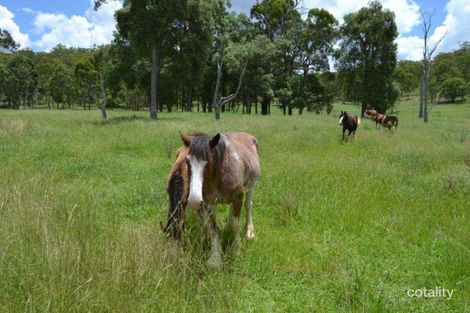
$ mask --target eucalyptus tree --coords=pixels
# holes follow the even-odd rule
[[[102,118],[105,119],[107,118],[106,106],[107,106],[105,86],[105,77],[107,74],[110,67],[109,46],[102,46],[95,49],[93,56],[93,61],[94,69],[97,74],[97,78],[99,82],[100,96],[99,95],[100,101],[99,108],[102,114]]]
[[[331,104],[333,98],[327,95],[327,89],[318,75],[329,72],[329,58],[333,53],[334,49],[333,47],[338,36],[337,21],[328,11],[321,9],[311,9],[305,21],[300,18],[300,16],[295,16],[290,22],[289,26],[286,30],[285,38],[276,40],[281,51],[281,57],[276,59],[283,61],[277,64],[277,68],[281,70],[276,83],[277,92],[283,99],[287,100],[285,94],[290,94],[292,98],[291,101],[281,103],[281,107],[286,113],[286,105],[289,114],[292,114],[292,108],[298,108],[301,115],[305,107],[310,111],[320,112]]]
[[[443,82],[441,86],[443,94],[446,97],[453,103],[455,101],[457,97],[461,97],[463,99],[466,93],[469,86],[469,84],[463,79],[459,77],[453,77],[447,79]]]
[[[11,35],[6,29],[2,30],[0,27],[0,52],[12,52],[16,50],[19,46],[14,40]]]
[[[263,0],[257,2],[251,9],[251,16],[260,32],[266,35],[271,40],[282,38],[285,36],[286,31],[290,26],[292,19],[301,15],[297,10],[301,0]]]
[[[399,62],[394,72],[393,77],[394,79],[400,86],[401,91],[405,94],[409,96],[410,93],[418,88],[419,86],[421,67],[420,62],[414,61],[409,61],[405,60]]]
[[[287,34],[293,23],[297,23],[300,19],[300,14],[298,11],[298,7],[301,1],[299,0],[263,0],[256,3],[251,10],[251,16],[259,33],[262,34],[272,41],[275,46],[279,47],[283,45],[283,41],[287,39]],[[270,110],[270,105],[274,95],[274,86],[271,86],[270,90],[262,95],[261,108],[262,114],[265,115],[269,114]],[[276,74],[282,74],[284,71],[276,71],[277,65],[273,59],[269,61],[265,70],[273,83],[274,83]]]
[[[243,66],[239,67],[241,59],[246,58],[245,54],[240,47],[246,43],[248,39],[249,33],[245,27],[250,24],[245,15],[228,14],[224,7],[219,7],[217,18],[215,20],[215,34],[213,43],[211,61],[214,65],[215,69],[215,80],[213,89],[212,106],[214,108],[216,120],[220,119],[220,114],[225,104],[226,103],[233,100],[238,96],[245,73],[247,64],[247,60],[242,61]],[[238,81],[236,91],[228,96],[219,95],[224,92],[223,83],[227,83],[227,79],[221,80],[224,72],[228,74],[235,72],[241,72]],[[224,70],[226,62],[228,63],[227,70]]]
[[[182,25],[177,36],[177,47],[174,62],[178,64],[178,68],[175,74],[178,78],[179,83],[183,85],[184,89],[183,97],[186,111],[192,111],[192,105],[195,91],[202,82],[203,72],[209,58],[214,38],[213,37],[216,25],[215,24],[218,18],[225,13],[225,1],[213,0],[207,0],[205,1],[187,1],[185,7],[182,21]]]
[[[168,56],[180,57],[180,65],[184,68],[179,71],[181,81],[185,83],[188,91],[187,104],[187,110],[192,102],[193,89],[191,82],[200,80],[201,69],[210,46],[214,18],[220,6],[225,7],[226,1],[218,0],[201,1],[197,0],[126,0],[122,9],[116,12],[117,27],[119,35],[139,52],[141,56],[151,55],[150,110],[150,119],[157,119],[157,93],[159,89],[161,71]],[[99,7],[105,0],[95,0],[95,8]],[[169,62],[175,61],[172,57]]]
[[[4,99],[6,94],[7,88],[7,82],[9,74],[9,73],[5,64],[0,60],[0,103],[1,103],[6,99]]]
[[[329,72],[329,58],[334,54],[334,47],[339,35],[338,22],[331,13],[323,9],[314,9],[309,10],[299,42],[300,46],[300,52],[297,59],[298,67],[303,71],[304,75],[313,72]]]
[[[175,36],[179,33],[184,15],[185,1],[181,0],[125,0],[124,7],[116,12],[117,28],[120,36],[134,46],[143,55],[150,55],[151,65],[150,119],[157,120],[157,93],[163,57],[170,49],[174,49],[177,42]]]
[[[89,109],[91,109],[91,105],[95,100],[97,92],[97,80],[98,74],[93,65],[91,59],[79,62],[75,65],[74,73],[76,84],[75,83],[77,93],[82,103],[84,110],[86,107],[87,104]]]
[[[362,112],[371,107],[383,112],[393,106],[398,96],[392,77],[397,61],[397,47],[395,40],[398,35],[394,13],[388,10],[384,10],[379,1],[373,1],[366,7],[361,8],[358,12],[347,14],[344,18],[344,24],[340,27],[341,33],[340,47],[337,56],[337,68],[342,78],[348,96],[357,100],[362,104]]]
[[[53,71],[48,83],[50,91],[51,97],[57,105],[58,110],[62,104],[62,108],[64,108],[66,103],[71,106],[74,96],[75,90],[74,85],[74,80],[72,72],[65,65],[61,63],[57,63]]]
[[[108,57],[106,75],[106,85],[111,94],[120,104],[125,103],[126,107],[137,110],[141,108],[141,103],[148,103],[148,90],[150,90],[150,71],[151,65],[149,59],[140,55],[135,47],[121,37],[117,35],[107,54]]]
[[[432,18],[433,14],[426,14],[421,11],[422,21],[423,39],[424,43],[423,48],[422,71],[420,86],[420,96],[419,117],[422,117],[425,123],[428,122],[428,101],[430,97],[430,90],[429,86],[431,78],[431,72],[433,55],[441,41],[442,41],[447,34],[447,31],[434,43],[431,45],[429,41],[429,33],[431,29],[432,25]]]
[[[50,98],[49,79],[52,75],[52,73],[58,61],[49,53],[39,52],[36,58],[36,62],[35,66],[37,73],[37,91],[40,96],[41,100],[47,104],[48,108],[50,108],[51,100]]]
[[[31,106],[33,101],[37,83],[37,74],[35,70],[33,60],[25,54],[16,53],[9,60],[6,65],[6,73],[8,73],[7,78],[5,81],[5,86],[4,91],[8,101],[13,108],[18,109],[22,101],[24,106]]]

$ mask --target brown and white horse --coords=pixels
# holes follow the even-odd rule
[[[398,124],[398,117],[394,115],[392,115],[386,114],[383,118],[381,124],[383,127],[387,127],[391,132],[391,127],[395,127],[395,131],[397,130]]]
[[[170,198],[170,205],[167,223],[162,229],[167,235],[177,239],[181,237],[184,220],[184,212],[187,206],[198,210],[202,224],[210,234],[211,250],[207,265],[217,268],[222,265],[220,238],[216,220],[215,203],[225,203],[231,205],[231,209],[225,229],[232,234],[237,250],[240,244],[239,231],[239,217],[244,198],[246,211],[245,237],[252,240],[255,236],[252,215],[252,200],[255,186],[260,176],[260,167],[257,140],[251,134],[240,132],[227,132],[211,137],[205,134],[197,133],[191,136],[182,134],[181,138],[184,144],[178,151],[176,161],[170,172],[167,190]]]
[[[384,115],[379,113],[376,110],[370,109],[367,110],[366,109],[363,116],[376,122],[376,128],[379,123],[382,127],[382,131],[384,127],[387,127],[390,131],[392,127],[395,127],[395,131],[396,130],[398,125],[398,118],[397,116],[388,114]]]
[[[342,138],[344,141],[345,137],[345,131],[348,130],[348,136],[350,136],[352,132],[354,136],[356,135],[356,131],[359,124],[360,124],[360,119],[356,116],[358,115],[350,115],[345,111],[341,111],[341,114],[339,118],[339,125],[342,125],[343,128],[342,133]]]

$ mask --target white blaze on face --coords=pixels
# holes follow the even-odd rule
[[[339,121],[339,125],[342,125],[342,120],[343,122],[344,115],[340,117]]]
[[[190,188],[188,200],[188,205],[192,207],[198,207],[203,203],[202,191],[203,183],[204,169],[207,162],[205,161],[199,160],[190,154],[187,158],[191,167]]]

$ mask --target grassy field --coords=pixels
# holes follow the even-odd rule
[[[417,119],[415,106],[404,102],[399,107],[400,125],[397,133],[379,132],[371,121],[363,120],[356,141],[342,143],[337,118],[339,110],[358,111],[357,107],[337,105],[332,116],[308,114],[285,117],[276,110],[272,116],[243,116],[226,112],[218,123],[212,115],[177,113],[163,114],[157,123],[148,122],[147,113],[109,111],[110,121],[101,122],[99,112],[65,111],[0,111],[0,312],[7,312],[375,312],[470,312],[470,104],[444,105],[433,108],[428,125]],[[208,246],[202,239],[195,213],[188,212],[188,236],[181,248],[165,240],[158,225],[167,215],[166,178],[179,143],[178,130],[185,132],[200,130],[213,134],[227,130],[249,131],[259,139],[262,175],[254,200],[254,217],[257,240],[244,243],[239,258],[228,258],[222,272],[211,272],[205,265]],[[452,299],[408,297],[408,290],[437,287],[453,290]],[[227,215],[227,208],[219,206],[220,221]]]

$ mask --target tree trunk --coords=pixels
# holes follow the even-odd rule
[[[218,101],[217,100],[219,91],[220,83],[222,72],[222,58],[220,54],[217,59],[217,77],[213,98],[213,106],[215,110],[215,119],[218,120],[220,119],[220,105],[218,105]]]
[[[238,85],[236,90],[233,94],[226,96],[222,96],[219,100],[215,100],[216,118],[216,120],[220,119],[220,111],[221,107],[225,109],[225,104],[236,99],[240,91],[244,75],[245,75],[246,67],[247,67],[247,63],[245,62],[244,66],[239,78]],[[218,61],[218,80],[216,84],[216,88],[215,91],[218,91],[220,78],[221,74],[221,70],[222,66],[221,58],[220,56],[220,61]],[[218,95],[215,92],[214,96]]]
[[[420,94],[419,111],[419,118],[422,118],[423,116],[423,109],[424,103],[423,90],[424,86],[423,77],[422,75],[419,90],[420,90]]]
[[[271,100],[269,96],[266,96],[262,98],[261,109],[261,114],[264,115],[268,115],[269,113],[269,105]]]
[[[423,100],[423,118],[425,123],[428,122],[428,99],[429,93],[428,80],[426,76],[423,93],[424,102]]]
[[[188,112],[192,112],[193,98],[193,89],[191,87],[187,89],[186,96],[186,111]]]
[[[100,91],[101,101],[100,108],[102,115],[103,119],[107,119],[106,106],[106,98],[104,86],[104,82],[102,72],[99,73],[100,81]]]
[[[152,57],[151,80],[151,94],[150,115],[150,119],[153,120],[157,120],[158,116],[157,115],[157,92],[158,80],[160,64],[160,48],[155,45],[152,48]]]

